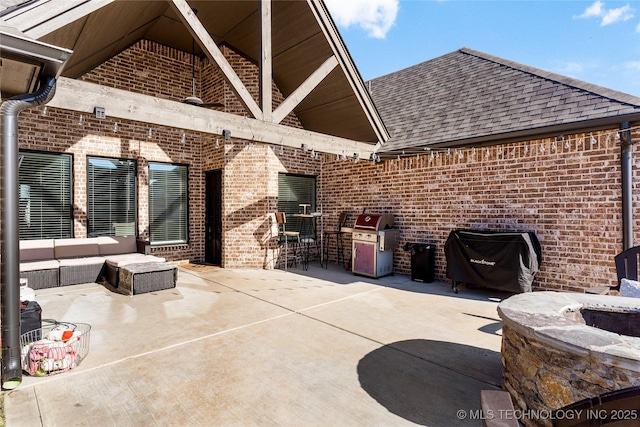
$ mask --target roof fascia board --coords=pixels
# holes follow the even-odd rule
[[[262,112],[262,117],[264,121],[271,122],[273,110],[272,99],[272,83],[273,79],[272,64],[272,15],[271,0],[261,0],[260,39],[260,48],[261,54],[259,67],[260,71],[260,97]]]
[[[307,96],[317,87],[322,80],[329,75],[334,68],[338,65],[338,61],[335,56],[331,56],[316,70],[293,92],[279,105],[273,113],[272,122],[275,123],[279,123]]]
[[[34,39],[38,39],[54,31],[88,15],[102,8],[116,0],[86,0],[81,3],[64,0],[50,0],[52,1],[39,3],[38,6],[7,20],[7,22]]]
[[[609,128],[613,126],[619,127],[622,122],[640,122],[640,114],[636,114],[624,115],[560,125],[501,134],[489,135],[462,140],[448,141],[420,146],[393,149],[393,150],[378,152],[381,158],[389,158],[406,155],[413,155],[425,153],[429,153],[429,150],[438,150],[450,148],[457,148],[462,149],[483,146],[500,145],[528,140],[533,140],[561,136],[568,133],[577,133],[592,132]]]
[[[341,138],[246,117],[242,117],[235,115],[136,93],[63,77],[58,78],[56,94],[48,104],[51,107],[80,112],[86,114],[92,114],[96,106],[104,107],[108,117],[200,132],[218,136],[222,134],[223,129],[230,130],[232,137],[246,140],[296,148],[301,148],[302,142],[315,151],[339,155],[345,152],[359,154],[361,159],[370,158],[374,150],[374,144]]]
[[[263,113],[258,105],[244,85],[241,80],[226,59],[214,41],[185,0],[168,0],[169,3],[176,12],[191,34],[197,41],[209,58],[219,67],[225,79],[230,85],[242,103],[256,119],[263,119]]]
[[[369,121],[377,136],[378,142],[375,149],[381,148],[385,141],[389,140],[389,134],[378,112],[373,103],[355,66],[322,0],[307,0],[308,3],[315,16],[341,67]]]

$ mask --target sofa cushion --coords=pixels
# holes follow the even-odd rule
[[[165,262],[165,258],[148,255],[141,254],[137,253],[131,253],[129,254],[125,254],[113,255],[105,257],[107,264],[116,267],[121,267],[132,264],[139,263],[160,263]]]
[[[109,236],[98,237],[99,253],[102,256],[118,254],[135,253],[137,252],[136,240],[135,236],[117,236],[113,237]]]
[[[54,242],[54,253],[56,259],[75,258],[99,256],[98,238],[71,238],[69,239],[56,239]]]
[[[65,267],[82,266],[91,265],[104,264],[106,258],[97,256],[97,257],[70,258],[65,258],[58,260],[60,268]]]
[[[32,261],[20,262],[19,270],[22,272],[53,269],[58,269],[60,263],[56,260],[51,259],[51,260]]]
[[[48,239],[46,240],[20,240],[20,261],[29,261],[52,260],[54,259],[54,239]]]

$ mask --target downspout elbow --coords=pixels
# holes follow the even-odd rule
[[[6,115],[15,115],[24,110],[45,104],[51,100],[55,94],[56,84],[56,79],[52,77],[49,77],[40,79],[39,89],[35,92],[27,94],[18,95],[8,99],[0,105],[0,116],[4,117]]]

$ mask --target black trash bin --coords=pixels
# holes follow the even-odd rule
[[[406,251],[411,251],[411,280],[429,283],[434,282],[435,247],[434,245],[427,243],[406,243],[403,248]]]
[[[21,301],[20,308],[20,334],[22,335],[35,330],[34,335],[37,341],[40,339],[40,330],[42,327],[42,310],[39,304],[35,301]]]

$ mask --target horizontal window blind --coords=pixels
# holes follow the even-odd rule
[[[184,244],[188,242],[188,166],[159,163],[149,163],[149,204],[150,226],[150,242],[154,245]]]
[[[136,161],[132,160],[92,157],[88,157],[87,162],[87,195],[88,201],[87,224],[89,237],[136,235],[137,201],[136,178]]]
[[[21,240],[68,238],[73,237],[72,197],[72,155],[62,153],[43,153],[24,151],[20,151],[19,186],[19,232]]]
[[[304,204],[310,205],[307,209],[307,213],[316,212],[316,178],[313,176],[308,176],[280,173],[278,179],[278,211],[285,212],[287,219],[286,230],[301,230],[302,223],[300,218],[293,217],[294,214],[303,213],[303,208],[299,205]],[[314,229],[310,233],[315,234]]]

